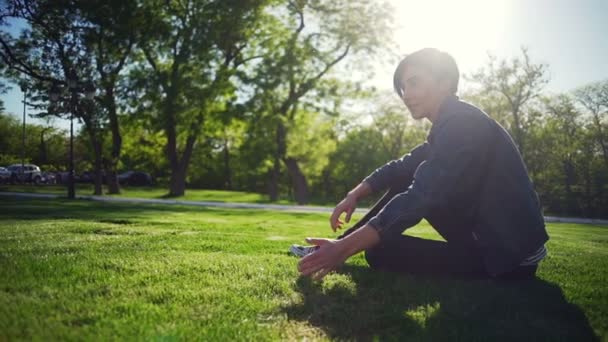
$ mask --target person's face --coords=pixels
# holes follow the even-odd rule
[[[403,90],[402,100],[409,110],[414,119],[428,118],[432,120],[445,96],[445,92],[439,81],[425,68],[414,64],[406,66],[403,72],[402,82],[401,86]]]

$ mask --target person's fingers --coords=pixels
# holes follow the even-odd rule
[[[317,253],[313,253],[307,255],[301,259],[298,263],[298,270],[301,271],[315,265],[318,261],[319,257]]]
[[[342,212],[340,206],[336,206],[336,208],[334,209],[330,218],[330,225],[334,232],[337,227],[337,223]]]
[[[345,220],[347,223],[350,222],[351,216],[353,213],[355,209],[356,208],[352,207],[347,210],[347,214]]]
[[[311,267],[303,268],[300,272],[300,274],[303,276],[308,276],[317,272],[322,268],[319,266],[309,266]]]
[[[318,271],[323,268],[329,262],[327,253],[325,249],[321,249],[313,253],[307,255],[300,260],[298,264],[298,271],[303,275],[309,275],[314,273]],[[330,242],[330,240],[324,239],[313,239],[316,240],[321,240],[317,242],[325,243]]]
[[[323,263],[322,263],[318,260],[314,260],[303,263],[299,266],[299,271],[302,275],[307,276],[311,274],[313,274],[323,268]]]

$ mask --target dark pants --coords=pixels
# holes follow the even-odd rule
[[[448,208],[431,213],[425,218],[431,225],[446,241],[437,241],[402,235],[397,238],[382,242],[378,245],[365,251],[365,257],[371,268],[386,271],[411,274],[432,275],[442,275],[472,277],[491,277],[485,269],[480,251],[473,237],[471,229],[472,225],[459,217],[458,213],[452,212]],[[403,192],[407,188],[394,188],[388,190],[382,198],[352,227],[339,236],[339,239],[345,237],[364,225],[373,217],[397,194]],[[521,279],[534,277],[537,266],[521,266],[512,271],[495,277],[501,279]]]

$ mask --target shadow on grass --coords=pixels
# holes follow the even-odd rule
[[[589,341],[598,340],[581,309],[567,301],[557,285],[538,279],[522,281],[461,280],[455,279],[406,276],[373,271],[366,267],[346,265],[340,275],[328,278],[322,283],[300,278],[296,283],[296,290],[302,294],[303,302],[282,308],[290,319],[304,321],[323,330],[331,339],[377,340],[470,341],[520,340],[551,341]]]

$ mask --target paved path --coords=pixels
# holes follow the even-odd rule
[[[277,210],[293,212],[314,212],[331,213],[333,209],[329,207],[313,206],[284,205],[270,204],[242,203],[205,201],[176,200],[172,199],[158,199],[136,198],[84,195],[76,195],[77,199],[90,200],[104,202],[131,203],[165,204],[174,205],[200,206],[209,207],[236,208],[271,210]],[[570,218],[550,216],[545,216],[545,222],[556,222],[586,224],[608,225],[608,220],[580,218]],[[4,192],[0,191],[0,196],[32,198],[45,198],[50,199],[61,198],[65,198],[64,195],[36,193]],[[366,212],[369,208],[357,208],[360,213]]]

